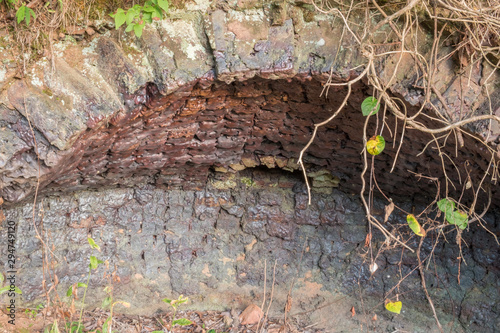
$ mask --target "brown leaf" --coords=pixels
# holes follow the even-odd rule
[[[369,247],[372,237],[372,235],[373,234],[369,233],[366,235],[364,247]]]
[[[372,316],[372,321],[377,321],[377,316],[375,313],[373,317]]]
[[[351,314],[353,318],[356,314],[355,308],[353,306],[351,309]]]
[[[0,197],[0,205],[2,205],[4,201],[2,197]]]
[[[0,223],[3,223],[5,220],[5,216],[2,209],[1,211],[0,209]]]
[[[394,204],[392,201],[389,205],[385,206],[385,211],[384,222],[385,224],[388,220],[394,209]]]
[[[239,319],[242,325],[251,325],[256,324],[260,321],[263,316],[263,312],[259,306],[252,304],[251,304],[240,314]]]

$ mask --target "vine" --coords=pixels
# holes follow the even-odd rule
[[[439,329],[443,331],[425,283],[424,267],[429,264],[438,241],[444,235],[443,228],[454,227],[457,234],[456,240],[461,252],[462,238],[461,233],[475,222],[486,228],[482,220],[491,203],[491,192],[484,182],[489,174],[492,183],[496,183],[498,175],[496,152],[486,141],[463,130],[463,125],[488,120],[490,129],[492,120],[500,123],[500,118],[494,114],[490,104],[490,114],[470,115],[457,119],[449,109],[435,83],[437,69],[441,62],[458,52],[460,63],[465,65],[459,76],[481,61],[487,62],[494,69],[482,83],[489,97],[488,86],[493,74],[500,67],[500,11],[494,6],[487,7],[479,0],[458,1],[454,0],[411,0],[406,3],[384,3],[383,7],[375,0],[360,2],[352,1],[337,1],[335,7],[326,2],[313,4],[317,11],[324,14],[332,14],[343,22],[342,40],[348,35],[358,47],[365,61],[364,65],[352,68],[350,72],[363,68],[360,74],[346,82],[334,82],[331,75],[322,92],[328,94],[329,88],[336,86],[347,86],[347,92],[341,105],[328,119],[314,125],[312,136],[300,153],[298,163],[303,171],[309,198],[311,205],[311,192],[303,159],[306,152],[315,139],[318,129],[334,120],[346,105],[352,91],[352,84],[364,79],[374,90],[374,94],[363,101],[361,111],[366,118],[363,129],[362,171],[360,197],[364,207],[369,227],[367,239],[370,272],[374,274],[378,267],[375,261],[383,250],[400,246],[412,252],[416,252],[408,244],[409,238],[405,239],[402,233],[388,230],[384,224],[395,208],[406,214],[408,227],[420,240],[416,253],[419,261],[416,268],[420,271],[422,286]],[[391,173],[398,160],[399,153],[404,143],[406,129],[413,129],[432,137],[423,150],[434,145],[441,163],[444,180],[444,198],[440,200],[441,187],[439,178],[418,174],[414,176],[428,179],[436,184],[436,198],[419,214],[410,213],[395,205],[392,201],[379,187],[375,175],[375,157],[385,149],[385,141],[383,134],[390,114],[394,117],[394,123],[402,122],[403,126],[392,166]],[[491,155],[491,160],[480,181],[474,185],[469,174],[459,199],[450,198],[450,187],[458,189],[448,175],[446,168],[449,163],[454,166],[460,177],[460,172],[449,156],[441,150],[452,133],[455,137],[457,147],[464,145],[463,135],[470,136],[484,146]],[[387,93],[400,71],[400,66],[404,55],[410,55],[417,66],[420,75],[415,84],[423,91],[424,100],[415,114],[409,115],[403,102]],[[423,14],[433,22],[434,43],[427,57],[420,52],[418,43],[419,19]],[[444,30],[448,27],[458,35],[463,27],[467,32],[453,52],[438,59],[438,50]],[[383,33],[396,36],[398,41],[391,49],[378,52],[375,36],[385,26],[390,26],[391,33]],[[375,188],[389,201],[383,223],[374,215],[372,204]],[[392,56],[398,58],[391,76],[384,81],[376,69],[375,63]],[[421,258],[421,248],[424,240],[431,232],[437,236],[431,253],[425,258]],[[379,230],[386,239],[377,253],[373,255],[372,227]],[[389,298],[394,289],[387,293],[385,304],[387,310],[397,313],[401,311],[402,301],[392,302]],[[482,213],[475,213],[480,191],[487,195],[487,202]],[[469,208],[461,202],[466,189],[473,189],[473,200]],[[354,11],[365,16],[363,25],[356,24],[351,17]],[[430,119],[442,125],[436,128],[430,128],[423,124],[422,118]],[[376,132],[369,136],[367,130],[372,117],[376,118]],[[445,113],[439,112],[439,107],[430,100],[435,95]],[[385,107],[382,118],[378,112],[382,103]],[[375,16],[383,17],[375,24],[370,24]],[[397,127],[391,134],[396,144]],[[458,266],[464,260],[460,252]],[[474,8],[482,8],[480,15]],[[499,245],[496,235],[490,232]],[[433,110],[435,114],[430,114],[427,110]],[[387,14],[385,10],[390,10],[392,14]],[[498,58],[497,63],[490,58]],[[440,219],[441,212],[445,216]]]

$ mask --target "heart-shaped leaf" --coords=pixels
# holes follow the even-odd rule
[[[178,325],[182,326],[191,325],[192,323],[193,322],[185,318],[181,318],[172,321],[172,325]]]
[[[380,104],[376,98],[372,96],[369,96],[371,97],[367,97],[362,103],[361,106],[362,114],[365,116],[371,115],[375,115],[379,110],[380,108]]]
[[[385,308],[389,311],[395,313],[400,314],[402,307],[402,302],[400,301],[394,302],[390,302],[389,300],[389,302],[385,304]]]
[[[445,214],[453,212],[455,208],[455,203],[451,200],[447,198],[445,198],[437,202],[438,207],[441,211],[445,213]]]
[[[462,229],[466,228],[468,224],[468,217],[466,213],[460,210],[458,210],[451,213],[446,213],[446,218],[450,224],[454,224],[458,226]]]
[[[384,150],[385,146],[385,140],[382,136],[378,135],[371,138],[368,141],[366,145],[367,151],[372,155],[377,155],[381,153]]]

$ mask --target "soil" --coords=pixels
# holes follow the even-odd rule
[[[299,332],[308,333],[325,332],[324,329],[315,328],[316,324],[309,324],[294,317],[289,318],[285,326],[283,318],[270,318],[263,323],[250,325],[240,325],[237,311],[224,312],[210,311],[179,311],[176,317],[189,319],[193,324],[185,326],[176,325],[173,329],[169,330],[172,314],[168,313],[151,316],[135,316],[118,314],[113,317],[113,331],[124,333],[148,333],[156,331],[175,333],[179,332],[192,333],[223,333],[228,332],[254,333],[258,328],[263,332],[272,333],[291,332],[289,333]],[[17,326],[14,330],[8,322],[10,318],[4,313],[0,314],[0,333],[15,332],[43,332],[44,328],[51,328],[55,320],[54,316],[43,317],[46,313],[43,309],[40,313],[30,314],[28,309],[16,315]],[[100,329],[109,316],[109,312],[98,309],[93,311],[85,312],[82,322],[85,332],[96,332],[96,329]],[[61,330],[65,325],[63,320],[59,319]],[[70,319],[66,318],[66,324]]]

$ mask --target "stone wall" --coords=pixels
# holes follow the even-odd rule
[[[379,320],[370,324],[375,331],[403,329],[415,332],[434,331],[436,326],[420,283],[416,255],[400,249],[386,251],[377,259],[378,271],[372,276],[368,270],[369,254],[364,244],[368,230],[359,198],[334,189],[314,191],[313,206],[307,206],[307,195],[300,173],[289,173],[258,168],[237,174],[211,173],[205,188],[197,190],[162,190],[150,185],[133,188],[77,192],[71,195],[47,197],[38,204],[37,226],[45,230],[44,239],[51,251],[48,255],[59,281],[58,290],[62,296],[72,283],[85,282],[90,254],[109,261],[111,271],[116,272],[113,279],[114,297],[131,302],[132,308],[118,310],[141,315],[167,310],[161,298],[183,294],[191,297],[190,308],[228,310],[232,308],[241,310],[250,303],[261,304],[265,277],[269,300],[275,260],[276,267],[273,316],[281,317],[288,292],[292,289],[293,303],[291,314],[307,312],[297,318],[303,321],[321,322],[321,327],[331,328],[331,323],[324,323],[325,318],[335,318],[337,328],[352,332],[364,323],[362,317],[351,318],[350,310],[353,305],[360,315],[366,310],[368,319],[377,313]],[[499,254],[493,236],[477,225],[464,235],[462,253],[467,265],[458,266],[459,247],[452,241],[435,243],[433,234],[426,238],[421,257],[426,258],[434,246],[434,256],[426,273],[427,285],[444,328],[456,332],[469,331],[494,332],[500,323],[499,292],[500,271],[498,267]],[[23,305],[44,302],[42,286],[42,250],[33,228],[31,203],[4,211],[7,219],[17,223],[17,282],[23,293]],[[90,307],[99,305],[104,297],[103,288],[111,283],[103,277],[104,266],[92,274],[88,298]],[[410,236],[405,216],[400,213],[394,213],[389,222],[392,228],[405,237]],[[404,306],[403,313],[396,317],[383,309],[384,298],[395,299],[397,293]],[[499,214],[486,216],[486,227],[500,237]],[[88,234],[101,246],[101,252],[92,252],[87,243]],[[373,243],[375,251],[385,240],[374,233]],[[8,249],[0,247],[0,264],[4,264]],[[415,249],[419,242],[414,236],[407,244]],[[376,201],[375,211],[383,212],[383,203]],[[1,232],[0,242],[5,245],[7,233]],[[452,231],[445,236],[451,241],[456,233]],[[47,289],[52,286],[46,273]],[[402,277],[406,277],[397,288],[393,289]],[[408,210],[412,209],[410,204],[402,206]]]

